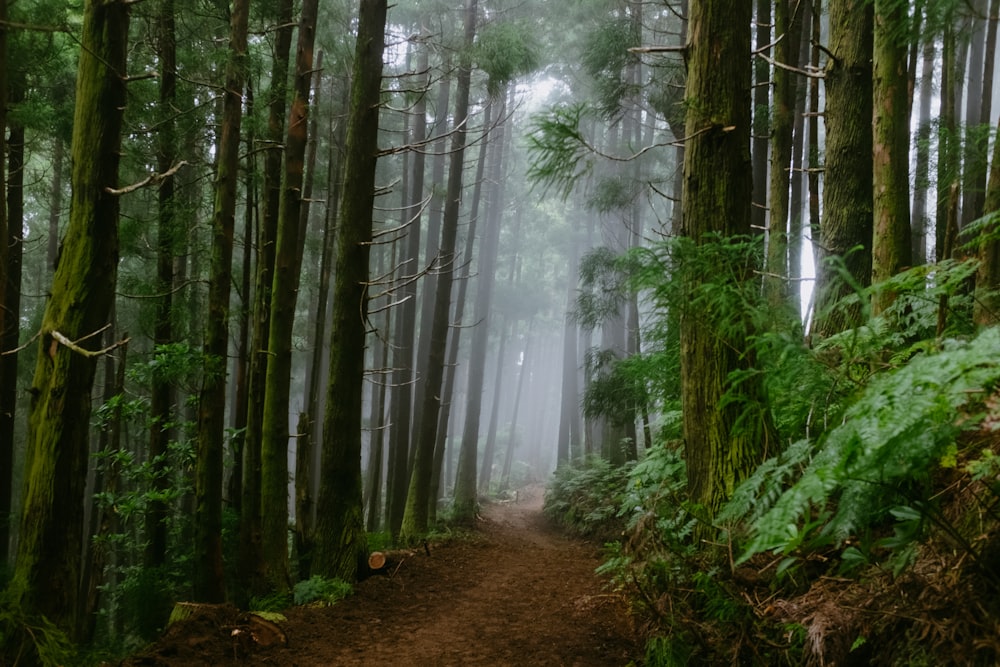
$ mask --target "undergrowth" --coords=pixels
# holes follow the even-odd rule
[[[866,316],[861,325],[825,339],[807,340],[797,319],[782,320],[768,311],[755,286],[709,284],[695,295],[684,294],[684,272],[718,262],[718,256],[689,257],[683,243],[668,243],[624,257],[635,287],[644,291],[654,314],[644,345],[653,350],[673,350],[677,312],[704,318],[714,333],[744,332],[761,376],[784,447],[762,463],[737,489],[719,514],[711,518],[687,499],[684,463],[676,429],[666,429],[642,461],[617,467],[599,459],[557,469],[546,496],[546,513],[575,532],[607,540],[607,557],[600,570],[632,600],[649,637],[645,662],[650,665],[719,664],[998,664],[1000,647],[993,620],[1000,615],[1000,357],[1000,328],[976,331],[969,320],[973,306],[968,286],[976,262],[947,262],[911,269],[883,283],[848,296],[838,307],[855,308]],[[650,392],[649,403],[667,412],[676,404],[676,383],[662,382],[679,368],[647,370],[638,362],[637,375]],[[734,263],[758,251],[752,241],[716,245]],[[874,293],[888,290],[896,299],[878,318],[865,307]]]

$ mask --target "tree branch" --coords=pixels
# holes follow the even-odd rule
[[[117,196],[128,194],[149,185],[155,185],[177,173],[181,167],[186,166],[188,163],[182,160],[161,174],[154,173],[145,179],[133,184],[120,189],[105,188],[105,192],[112,195]]]

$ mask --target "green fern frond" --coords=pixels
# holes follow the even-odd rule
[[[743,560],[758,552],[784,550],[818,508],[824,508],[837,501],[823,532],[839,542],[874,519],[872,508],[884,506],[878,499],[928,475],[962,429],[976,428],[984,416],[967,413],[972,404],[990,394],[1000,381],[1000,328],[987,329],[972,341],[945,341],[940,352],[917,356],[901,368],[877,376],[858,401],[845,412],[843,424],[829,431],[799,479],[756,521]],[[725,516],[737,516],[751,506],[762,490],[775,487],[768,475],[779,471],[783,458],[754,474],[735,494],[732,511]],[[794,450],[801,461],[808,446],[802,444]]]

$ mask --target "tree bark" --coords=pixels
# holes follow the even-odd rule
[[[69,224],[40,331],[37,361],[32,385],[26,446],[25,479],[16,566],[11,586],[15,599],[26,612],[41,614],[71,635],[77,632],[84,489],[88,452],[88,430],[91,408],[91,395],[100,338],[97,334],[107,325],[117,277],[119,197],[110,191],[117,186],[123,112],[126,104],[125,82],[129,8],[125,1],[99,2],[92,0],[85,4],[78,72],[72,148],[72,195]]]
[[[167,516],[169,508],[163,497],[170,484],[166,457],[171,431],[170,425],[173,400],[173,389],[170,380],[154,369],[150,397],[149,461],[152,473],[152,485],[157,498],[150,502],[145,519],[147,540],[144,561],[146,567],[157,567],[165,563],[167,546]],[[157,147],[157,166],[159,173],[167,173],[176,160],[177,142],[174,120],[177,84],[174,0],[164,0],[158,14],[158,57],[160,65],[158,112],[160,117]],[[173,304],[172,298],[175,226],[174,175],[161,180],[158,193],[157,252],[157,291],[162,292],[157,301],[153,336],[154,348],[172,342],[173,336],[171,323]]]
[[[294,95],[288,120],[285,144],[285,172],[282,184],[269,318],[268,353],[261,438],[261,505],[262,553],[269,590],[286,591],[290,586],[288,566],[288,473],[289,408],[292,355],[292,337],[301,268],[299,235],[309,110],[309,98],[313,72],[313,55],[318,7],[318,0],[304,0],[298,27]]]
[[[990,0],[971,0],[968,4],[968,65],[964,71],[966,82],[965,136],[963,160],[962,203],[959,230],[963,229],[981,215],[985,194],[984,189],[988,168],[989,136],[988,114],[982,116],[983,104],[989,105],[989,101],[984,98],[984,75],[987,69],[986,46],[988,33],[986,16],[990,10]]]
[[[0,235],[6,250],[0,250],[0,289],[3,293],[0,297],[4,309],[8,315],[0,315],[0,349],[4,354],[0,358],[0,569],[7,569],[12,521],[14,432],[17,401],[18,353],[14,350],[18,347],[20,332],[20,314],[23,247],[24,197],[24,165],[25,133],[23,125],[15,122],[10,124],[7,171],[6,216],[0,208],[0,220],[6,223],[6,233]],[[13,107],[23,99],[23,85],[19,80],[10,85],[9,105]],[[0,146],[2,146],[2,132],[0,132]]]
[[[986,29],[985,43],[979,51],[982,56],[982,79],[974,91],[971,85],[971,77],[975,75],[975,70],[970,70],[970,87],[967,94],[970,102],[967,112],[965,174],[963,206],[963,228],[984,213],[987,182],[989,143],[991,127],[989,123],[992,111],[993,84],[996,61],[997,24],[1000,11],[1000,0],[991,0],[988,7],[989,17]],[[971,112],[978,94],[980,102],[974,116]],[[976,56],[975,47],[970,59],[970,65]],[[985,0],[980,6],[983,11],[987,9]]]
[[[982,244],[979,253],[980,264],[976,278],[976,296],[974,310],[974,319],[979,326],[989,326],[1000,322],[1000,265],[1000,242],[995,235],[1000,219],[1000,141],[995,141],[994,146],[991,171],[987,187],[984,208],[984,214],[993,216],[992,222],[984,229],[984,235],[988,234],[990,238]]]
[[[931,130],[931,106],[933,94],[933,81],[935,65],[936,38],[928,35],[923,42],[916,125],[917,127],[915,153],[913,202],[911,212],[911,258],[914,265],[926,264],[927,250],[927,231],[929,224],[927,206],[927,199],[930,183],[929,179]]]
[[[19,320],[19,310],[11,311],[7,303],[9,289],[8,240],[11,236],[7,196],[7,189],[5,168],[8,91],[8,36],[6,27],[0,30],[0,109],[0,353],[7,351],[8,329]],[[13,434],[7,435],[7,421],[12,423],[13,413],[9,419],[3,415],[7,409],[13,410],[14,405],[8,406],[4,403],[0,404],[0,436],[0,569],[6,570],[8,546],[10,533],[9,528],[13,479]],[[5,356],[0,357],[0,399],[4,399],[7,385],[16,383],[16,375],[12,374]],[[7,21],[8,7],[4,2],[0,10],[0,21]]]
[[[417,150],[412,157],[405,251],[400,264],[405,281],[399,296],[404,300],[395,321],[390,429],[389,433],[386,514],[387,523],[391,534],[397,537],[402,522],[409,482],[409,454],[411,438],[410,426],[413,406],[414,356],[417,322],[417,290],[416,277],[420,271],[421,226],[425,179],[425,151]],[[427,137],[427,101],[429,77],[423,73],[417,86],[419,96],[414,105],[414,117],[412,127],[412,139],[414,143],[423,142]],[[429,68],[429,45],[424,44],[420,50],[417,68],[419,72],[427,72]]]
[[[873,79],[873,201],[874,235],[872,243],[873,265],[873,282],[882,283],[911,264],[911,235],[909,215],[909,112],[907,88],[907,69],[908,4],[902,0],[875,0]],[[872,296],[872,313],[877,316],[895,301],[895,293],[882,289]]]
[[[773,308],[792,306],[789,279],[793,271],[790,261],[791,246],[800,246],[803,240],[789,235],[789,206],[796,96],[797,75],[778,65],[773,73],[774,87],[774,107],[771,136],[771,157],[767,258],[769,276],[765,280],[767,296]],[[802,24],[802,7],[796,0],[778,0],[775,6],[775,35],[780,38],[775,48],[775,59],[777,63],[797,68]],[[797,301],[793,306],[798,309]]]
[[[750,99],[751,71],[749,55],[751,12],[750,3],[730,3],[719,0],[691,1],[686,100],[697,101],[687,106],[683,204],[683,234],[699,246],[719,241],[713,235],[731,237],[750,233],[751,172],[749,151],[751,128]],[[741,331],[723,331],[706,319],[708,314],[685,311],[681,317],[681,367],[683,422],[690,497],[713,516],[735,488],[773,449],[775,436],[763,398],[763,388],[749,378],[737,386],[729,379],[733,370],[753,368],[754,358],[748,347],[750,323],[744,323]],[[736,281],[752,280],[752,266],[735,266],[721,272]],[[691,289],[706,281],[719,279],[718,271],[712,276],[692,276]],[[739,394],[742,400],[722,401],[725,395]],[[745,416],[746,409],[759,410],[759,415]]]
[[[264,153],[263,209],[256,242],[257,257],[253,307],[251,311],[253,322],[250,341],[249,373],[247,379],[247,422],[243,440],[243,475],[240,532],[240,579],[251,594],[266,592],[267,569],[262,551],[261,498],[261,461],[262,433],[270,326],[271,294],[275,261],[277,229],[280,214],[282,154],[287,106],[287,84],[292,37],[294,28],[292,0],[278,0],[273,18],[277,26],[270,79],[267,133],[268,148]]]
[[[858,325],[862,315],[861,307],[844,307],[835,305],[859,286],[871,284],[873,218],[872,213],[872,35],[873,17],[871,3],[866,0],[831,0],[829,7],[831,56],[826,69],[826,100],[825,111],[826,143],[823,188],[823,208],[817,266],[815,323],[812,331],[824,337]],[[843,274],[830,262],[841,262],[845,270]]]
[[[442,387],[452,287],[455,267],[455,250],[462,191],[472,65],[468,55],[463,55],[456,84],[455,121],[456,128],[452,138],[447,192],[441,230],[440,265],[445,270],[437,279],[428,358],[427,374],[423,390],[423,403],[419,408],[421,413],[416,452],[400,535],[402,539],[415,539],[427,531],[429,492],[440,409],[440,395]],[[478,0],[466,0],[464,42],[467,49],[471,47],[475,36]],[[473,489],[475,485],[475,457],[473,453],[470,471]],[[456,521],[463,521],[462,512],[457,512]]]
[[[313,571],[325,576],[353,580],[366,571],[367,545],[363,514],[361,460],[361,400],[364,377],[364,353],[368,304],[369,257],[371,244],[383,55],[387,0],[361,0],[352,82],[345,160],[345,178],[341,205],[342,221],[338,228],[328,398],[324,418],[321,475],[317,512],[317,536]]]
[[[233,0],[228,61],[226,68],[221,135],[219,141],[212,226],[213,234],[207,321],[205,325],[204,355],[206,360],[198,406],[196,469],[195,473],[194,570],[192,593],[195,601],[213,603],[225,601],[224,571],[221,540],[222,530],[222,492],[227,359],[229,338],[228,319],[231,288],[232,262],[242,105],[246,65],[249,0]]]
[[[768,151],[771,128],[771,108],[769,102],[769,83],[771,75],[769,63],[762,57],[756,57],[753,67],[754,74],[752,147],[753,181],[753,194],[751,214],[751,226],[754,233],[763,234],[767,224],[768,204]],[[771,42],[772,5],[774,0],[756,0],[756,17],[755,40],[757,49],[762,49],[761,56],[769,56],[771,48],[763,48]],[[778,5],[786,0],[777,0]]]

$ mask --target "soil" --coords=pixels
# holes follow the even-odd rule
[[[287,610],[276,627],[228,606],[212,607],[170,627],[159,642],[121,665],[163,667],[236,664],[296,667],[342,665],[442,666],[447,665],[563,665],[575,667],[627,665],[641,656],[624,600],[593,572],[600,562],[600,546],[566,537],[548,525],[541,513],[542,487],[520,489],[516,501],[485,505],[475,533],[410,552],[396,552],[381,576],[374,576],[356,586],[354,595],[330,607],[303,606]]]

